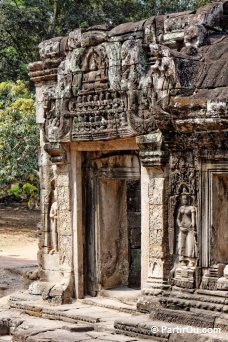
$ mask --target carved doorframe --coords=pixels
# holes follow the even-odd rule
[[[93,245],[95,258],[94,263],[95,270],[94,273],[94,282],[93,286],[94,292],[99,293],[102,287],[102,269],[101,265],[102,261],[101,246],[101,236],[100,213],[100,186],[99,182],[103,180],[115,180],[140,180],[141,174],[140,160],[137,154],[132,154],[132,151],[126,151],[125,156],[135,156],[138,160],[138,171],[135,166],[135,168],[130,168],[126,166],[121,166],[115,169],[114,171],[108,167],[104,167],[100,164],[101,158],[100,156],[92,161],[92,165],[89,166],[90,170],[89,172],[91,181],[93,183],[91,190],[93,194],[89,194],[93,197],[92,203],[94,200],[96,203],[96,210],[94,210],[92,221],[94,225],[94,236],[95,240]],[[97,167],[96,163],[101,165]],[[94,204],[92,208],[94,209]],[[118,156],[118,153],[115,154]]]
[[[201,205],[202,221],[201,244],[201,264],[203,268],[208,268],[213,265],[211,265],[210,254],[211,256],[211,246],[212,230],[213,220],[212,216],[213,210],[213,189],[212,185],[214,176],[220,174],[228,174],[227,164],[225,163],[212,163],[214,164],[204,163],[202,166],[202,200]]]

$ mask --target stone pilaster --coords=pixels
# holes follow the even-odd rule
[[[164,289],[168,287],[167,282],[167,255],[168,243],[167,224],[166,220],[167,214],[167,202],[166,193],[167,179],[166,164],[168,155],[166,151],[163,150],[163,139],[161,131],[157,131],[145,136],[141,136],[136,139],[140,149],[141,167],[141,186],[142,196],[141,200],[142,206],[142,289],[145,294],[159,294]]]
[[[40,170],[41,180],[41,203],[42,221],[40,233],[39,254],[39,267],[40,281],[33,284],[30,289],[30,293],[35,294],[41,294],[43,298],[55,303],[59,304],[67,302],[73,295],[73,265],[72,225],[72,203],[70,183],[71,167],[69,160],[69,154],[68,149],[59,144],[44,144],[43,139],[42,139],[40,161],[41,166]],[[52,210],[55,211],[56,219],[55,227],[53,226],[51,212]]]

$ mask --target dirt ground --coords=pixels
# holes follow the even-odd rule
[[[40,219],[40,214],[39,210],[29,210],[23,205],[14,204],[16,205],[0,205],[0,299],[0,306],[3,301],[3,297],[7,299],[8,295],[13,292],[22,289],[26,286],[22,276],[28,271],[33,271],[37,266],[37,252],[38,246],[37,229]]]

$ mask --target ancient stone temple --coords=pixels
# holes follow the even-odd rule
[[[42,223],[40,231],[39,254],[39,280],[30,287],[30,293],[42,294],[43,298],[55,303],[64,303],[73,298],[102,295],[103,290],[122,288],[139,288],[138,310],[145,312],[170,308],[189,310],[196,307],[200,309],[221,312],[228,311],[227,301],[228,285],[228,112],[227,107],[228,71],[228,1],[217,1],[198,10],[153,17],[139,22],[122,24],[113,28],[103,25],[73,31],[66,37],[53,38],[40,44],[41,61],[31,64],[29,70],[31,79],[35,82],[37,98],[37,119],[41,135],[40,162]]]

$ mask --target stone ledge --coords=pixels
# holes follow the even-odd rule
[[[137,307],[138,311],[145,313],[149,313],[156,310],[158,308],[165,308],[175,310],[181,310],[188,311],[201,310],[207,314],[217,315],[216,314],[228,313],[228,307],[227,292],[217,291],[202,290],[200,289],[193,292],[188,290],[175,287],[170,291],[163,291],[160,295],[156,294],[149,294],[140,296],[138,300]]]
[[[155,319],[161,321],[167,321],[172,323],[176,323],[180,324],[187,325],[209,328],[213,328],[216,316],[212,314],[206,314],[202,312],[200,313],[186,312],[178,310],[165,309],[161,308],[162,309],[157,309],[155,312],[150,315],[151,319]]]
[[[189,333],[169,333],[169,328],[173,329],[177,328],[177,325],[166,321],[147,320],[143,324],[142,320],[138,320],[134,318],[127,320],[117,320],[113,323],[117,334],[124,334],[128,336],[135,337],[139,337],[153,341],[175,341],[192,342],[197,340],[199,342],[228,342],[228,333],[215,334],[211,334]],[[182,324],[177,324],[179,329],[186,329],[190,327]],[[168,327],[167,332],[162,332],[163,327]],[[152,328],[156,328],[157,331],[152,332]],[[199,329],[198,327],[194,329]]]

